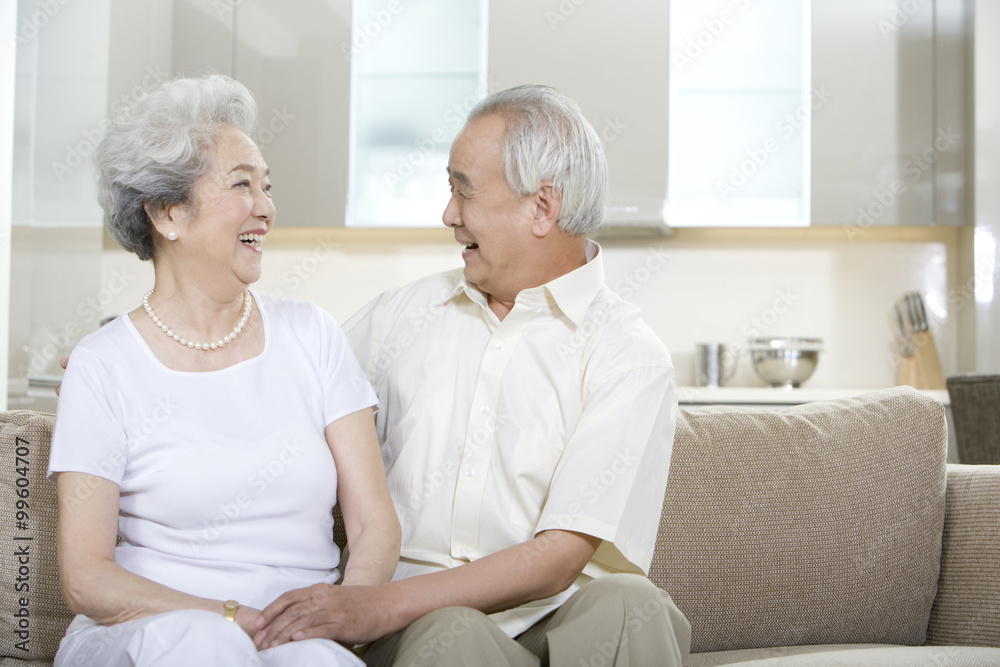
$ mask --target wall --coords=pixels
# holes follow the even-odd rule
[[[956,230],[948,228],[892,228],[868,230],[864,239],[851,241],[844,228],[815,228],[798,230],[679,230],[671,237],[646,240],[608,239],[603,241],[608,286],[642,307],[646,320],[671,349],[680,385],[693,383],[692,357],[695,343],[711,341],[741,344],[756,331],[760,335],[806,335],[824,338],[825,350],[809,386],[858,389],[894,386],[892,304],[906,291],[917,290],[924,293],[946,375],[957,371],[956,314],[970,302],[956,283]],[[283,230],[278,226],[265,244],[263,277],[256,289],[317,302],[341,322],[380,292],[430,273],[461,266],[460,252],[447,229],[421,231]],[[107,245],[102,264],[102,285],[124,285],[106,298],[105,315],[117,314],[137,307],[143,293],[152,285],[152,266]],[[753,373],[746,355],[742,355],[732,386],[764,386]]]
[[[0,350],[6,349],[8,340],[10,289],[9,275],[11,252],[12,174],[13,132],[15,73],[14,49],[5,47],[0,54]],[[16,35],[17,10],[15,5],[7,3],[0,6],[0,35]],[[0,409],[7,409],[7,386],[3,383],[0,387]],[[0,355],[0,377],[6,377],[8,369],[7,359]]]
[[[10,324],[3,329],[8,332],[10,407],[22,407],[29,378],[59,374],[58,359],[66,345],[76,341],[88,323],[79,321],[78,307],[99,292],[102,241],[101,212],[94,196],[93,170],[88,159],[102,134],[108,105],[108,0],[92,0],[86,3],[67,3],[21,0],[17,3],[18,19],[17,33],[8,33],[17,43],[13,158],[11,258],[10,277]]]

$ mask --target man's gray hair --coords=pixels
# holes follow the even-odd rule
[[[608,185],[607,164],[599,137],[575,101],[553,88],[539,85],[523,85],[495,93],[478,103],[469,114],[467,123],[479,117],[494,114],[502,115],[507,124],[501,147],[507,182],[519,198],[537,192],[544,181],[551,181],[562,196],[559,228],[573,236],[594,231],[602,222]]]
[[[206,77],[176,79],[143,96],[114,119],[95,151],[94,162],[97,174],[97,198],[104,211],[105,224],[110,235],[127,250],[144,260],[152,259],[154,249],[152,225],[143,205],[155,209],[176,204],[194,205],[192,191],[194,182],[211,167],[211,147],[221,127],[230,125],[252,137],[256,126],[257,108],[252,95],[245,86],[223,75],[211,75]]]

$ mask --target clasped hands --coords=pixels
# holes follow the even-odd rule
[[[289,642],[312,638],[324,638],[339,641],[349,646],[374,640],[387,633],[386,625],[388,593],[383,586],[366,586],[318,584],[312,586],[287,592],[268,605],[252,622],[254,630],[248,632],[260,651]]]

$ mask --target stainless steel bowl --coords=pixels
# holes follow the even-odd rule
[[[819,353],[822,349],[822,340],[817,338],[780,337],[750,339],[747,346],[756,374],[771,387],[797,388],[810,377],[816,368]]]

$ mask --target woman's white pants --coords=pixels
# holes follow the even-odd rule
[[[165,613],[110,626],[103,626],[84,616],[77,616],[68,630],[55,659],[54,667],[316,667],[357,666],[365,664],[349,650],[336,642],[324,639],[309,639],[290,643],[263,651],[257,651],[250,637],[237,624],[211,612],[198,610],[185,610]]]

